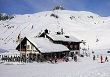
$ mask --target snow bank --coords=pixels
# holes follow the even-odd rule
[[[4,62],[4,65],[24,65],[24,63],[18,62]]]

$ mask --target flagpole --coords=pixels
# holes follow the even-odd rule
[[[26,49],[25,50],[25,64],[27,61],[27,57],[26,53],[27,49],[27,42],[25,45]]]
[[[21,30],[20,32],[19,38],[20,50],[20,62],[21,60]]]
[[[21,61],[21,42],[19,40],[20,48],[20,63]]]

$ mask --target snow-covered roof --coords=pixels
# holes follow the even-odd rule
[[[30,42],[34,44],[41,52],[41,53],[45,53],[58,52],[69,51],[69,50],[66,46],[59,44],[55,44],[50,41],[48,40],[50,39],[44,38],[27,38]]]
[[[51,34],[47,34],[48,36],[54,40],[59,41],[63,41],[76,42],[82,42],[73,36],[71,36],[59,35]]]

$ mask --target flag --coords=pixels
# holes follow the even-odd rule
[[[20,38],[21,33],[19,33],[16,39],[17,42],[20,41],[21,37]]]

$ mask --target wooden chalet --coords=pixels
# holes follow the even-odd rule
[[[51,41],[56,44],[60,44],[66,46],[70,51],[78,53],[80,52],[80,43],[82,43],[82,41],[81,41],[75,37],[74,36],[70,36],[64,35],[62,31],[61,32],[57,32],[57,34],[49,34],[47,29],[46,28],[45,32],[44,32],[38,37],[45,37],[49,39]]]
[[[54,58],[55,54],[57,57],[58,58],[62,58],[65,54],[69,54],[69,49],[63,45],[59,44],[55,44],[52,42],[47,38],[41,38],[43,37],[35,38],[31,38],[25,37],[21,42],[16,48],[17,51],[18,49],[19,53],[20,51],[21,57],[26,58],[28,58],[30,60],[37,61],[42,59],[43,60],[48,60],[50,58]]]
[[[40,33],[40,35],[36,37],[31,38],[27,37],[24,38],[21,42],[16,48],[16,50],[18,50],[21,54],[22,57],[26,57],[27,58],[30,60],[35,60],[33,61],[40,59],[38,58],[45,60],[43,59],[47,60],[49,58],[54,58],[54,56],[57,56],[57,58],[61,58],[67,55],[69,55],[70,50],[72,52],[79,53],[80,51],[80,43],[82,42],[73,36],[67,36],[62,33],[53,34],[49,34],[47,29],[42,33]]]
[[[80,41],[76,38],[73,36],[69,36],[59,35],[47,34],[47,38],[49,38],[53,43],[57,44],[61,44],[65,46],[71,51],[79,51],[80,49],[80,45],[81,41]]]

